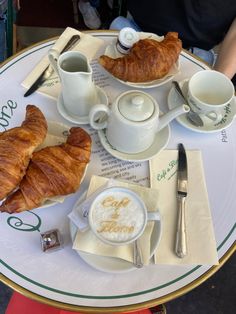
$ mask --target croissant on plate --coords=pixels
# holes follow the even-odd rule
[[[28,168],[25,175],[20,184],[18,190],[9,195],[2,205],[0,207],[0,211],[10,213],[33,209],[40,206],[49,198],[61,195],[66,195],[74,192],[78,189],[86,167],[90,159],[91,149],[91,139],[88,133],[80,127],[71,127],[66,143],[55,146],[46,147],[36,152],[34,152]]]
[[[146,82],[162,78],[169,72],[172,66],[177,60],[182,48],[182,42],[178,37],[178,33],[174,32],[168,32],[162,42],[159,42],[153,39],[143,39],[136,42],[130,50],[128,54],[123,57],[114,59],[104,55],[100,56],[99,61],[102,66],[109,72],[116,77],[124,81],[135,82]]]
[[[34,105],[28,105],[26,108],[26,117],[21,126],[10,129],[0,133],[0,201],[4,198],[18,186],[25,173],[33,152],[45,139],[47,131],[47,122],[42,112]]]

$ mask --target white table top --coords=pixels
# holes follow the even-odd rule
[[[146,307],[170,300],[194,288],[216,271],[233,252],[235,239],[236,203],[235,195],[236,191],[236,125],[235,120],[231,126],[216,133],[203,134],[194,132],[185,128],[176,121],[170,123],[171,135],[167,148],[176,149],[178,143],[183,142],[188,149],[200,149],[202,154],[208,193],[220,262],[220,266],[185,266],[153,265],[137,270],[122,274],[114,274],[101,272],[87,265],[72,248],[69,230],[69,221],[67,216],[81,191],[67,198],[64,203],[45,209],[38,209],[18,215],[10,215],[3,213],[0,217],[0,279],[15,289],[40,301],[66,309],[100,312],[113,312],[120,309],[127,310]],[[0,117],[0,132],[7,128],[12,127],[20,123],[24,117],[25,107],[28,103],[34,104],[46,111],[46,118],[50,120],[56,120],[68,125],[72,125],[60,116],[56,108],[56,100],[36,92],[27,98],[23,97],[25,90],[20,84],[53,44],[54,39],[30,48],[10,59],[0,69],[0,105],[2,117]],[[59,228],[63,235],[64,241],[64,248],[56,252],[46,254],[41,252],[39,240],[39,232],[45,231],[45,225],[55,228]],[[180,72],[176,75],[175,79],[180,81],[189,77],[197,71],[208,68],[207,65],[183,51],[180,57]],[[171,81],[159,87],[145,90],[157,99],[163,112],[167,111],[167,98],[171,85]],[[126,85],[118,84],[116,91],[104,87],[109,97],[129,89]],[[116,33],[110,32],[95,32],[93,36],[98,36],[108,42],[113,39]],[[85,185],[93,171],[88,169]],[[139,285],[145,277],[145,285]],[[9,111],[9,106],[14,109]],[[2,113],[7,113],[8,117]]]

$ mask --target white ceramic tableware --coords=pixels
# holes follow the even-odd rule
[[[56,50],[52,49],[49,52],[49,59],[54,69],[58,74],[60,78],[61,82],[63,103],[66,110],[71,114],[77,116],[83,117],[88,116],[90,109],[97,101],[97,90],[94,83],[92,79],[92,69],[90,65],[86,56],[81,53],[77,51],[71,51],[65,52],[60,55]]]
[[[95,197],[91,204],[88,217],[89,225],[93,233],[104,243],[112,245],[125,245],[133,242],[139,238],[144,232],[146,225],[149,220],[159,220],[159,212],[148,212],[145,204],[138,194],[127,188],[117,187],[111,187],[106,189],[105,189]]]
[[[87,263],[87,264],[96,269],[108,273],[114,273],[118,274],[122,273],[126,273],[137,269],[132,263],[126,260],[120,259],[113,257],[92,254],[82,251],[76,251],[81,258],[81,259]],[[160,242],[162,229],[161,220],[154,220],[154,226],[150,241],[150,259],[152,258]],[[77,229],[71,220],[69,225],[70,231],[70,235],[73,243],[77,232]]]
[[[78,124],[89,124],[89,117],[88,115],[84,116],[80,116],[71,114],[65,107],[64,105],[63,98],[62,94],[60,93],[58,98],[57,101],[57,109],[61,116],[67,120],[73,123]],[[103,89],[96,85],[97,95],[97,102],[95,103],[103,104],[107,106],[108,104],[108,98],[106,94]]]
[[[206,116],[210,119],[215,122],[219,122],[222,118],[222,110],[225,106],[231,102],[234,96],[234,87],[231,81],[228,77],[221,73],[217,71],[211,70],[206,70],[195,73],[190,79],[188,85],[188,98],[189,104],[193,111],[203,116]]]
[[[199,133],[212,133],[219,132],[231,126],[235,119],[236,115],[236,98],[233,97],[232,101],[228,104],[222,108],[222,118],[219,122],[215,122],[207,117],[202,115],[203,126],[199,127],[196,126],[191,122],[187,119],[186,115],[182,115],[176,118],[176,119],[181,125],[189,130]],[[168,109],[172,109],[182,104],[182,100],[179,96],[174,86],[173,86],[170,91],[167,98],[168,102]],[[185,97],[187,97],[188,89],[188,78],[179,82],[181,88]]]
[[[144,151],[152,145],[155,139],[156,134],[166,126],[171,121],[178,116],[189,111],[189,106],[185,105],[182,105],[159,117],[160,112],[159,107],[155,99],[149,94],[136,90],[131,90],[123,93],[115,100],[110,108],[103,105],[94,105],[89,114],[89,121],[91,126],[96,130],[106,129],[106,135],[107,139],[112,146],[119,151],[127,153],[139,153]],[[98,120],[101,114],[106,114],[106,118]]]
[[[133,162],[137,162],[148,161],[155,157],[155,156],[167,146],[171,135],[170,127],[168,124],[167,126],[157,133],[156,134],[153,144],[147,149],[145,151],[138,153],[133,153],[133,154],[121,152],[115,149],[108,141],[106,137],[106,129],[100,130],[98,130],[98,136],[101,143],[103,147],[109,154],[118,159]]]

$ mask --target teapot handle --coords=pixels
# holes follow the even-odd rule
[[[89,113],[89,122],[92,128],[99,130],[103,129],[107,127],[107,122],[109,114],[110,116],[110,111],[109,107],[103,104],[97,104],[92,107]],[[104,112],[106,114],[106,118],[104,114]]]

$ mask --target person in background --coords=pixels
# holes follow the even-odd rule
[[[228,31],[219,49],[219,53],[215,64],[214,69],[223,73],[230,78],[234,77],[235,81],[234,82],[236,86],[235,72],[236,74],[236,18],[235,18]]]
[[[84,22],[86,26],[90,29],[99,29],[101,25],[101,21],[100,16],[97,10],[98,6],[99,8],[100,0],[79,0],[78,5],[78,7],[83,17]]]
[[[4,61],[4,60],[6,57],[6,39],[5,28],[6,18],[7,4],[7,0],[0,0],[0,62]]]
[[[235,62],[236,54],[232,50],[233,44],[236,45],[235,39],[230,43],[231,38],[235,38],[231,29],[236,27],[234,21],[236,14],[236,0],[207,0],[209,1],[201,0],[197,1],[193,0],[147,0],[143,1],[139,0],[127,0],[127,9],[128,13],[127,18],[123,17],[116,18],[110,25],[110,29],[120,29],[124,27],[131,27],[138,31],[152,32],[158,35],[164,35],[169,31],[173,31],[178,32],[183,43],[183,47],[210,64],[214,66],[217,56],[213,49],[214,47],[222,42],[224,38],[227,39],[227,46],[224,42],[220,51],[219,58],[216,64],[215,69],[223,72],[222,67],[222,62],[226,63],[226,57],[229,64],[226,67],[230,67],[232,72],[227,74],[232,78],[235,74]],[[226,34],[228,30],[230,35]],[[234,67],[232,64],[234,58]]]

